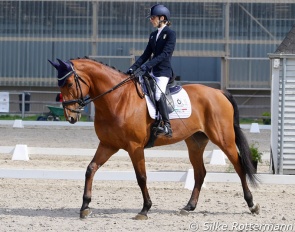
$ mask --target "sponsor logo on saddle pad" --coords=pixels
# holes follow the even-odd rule
[[[190,117],[192,110],[190,100],[188,95],[186,91],[182,88],[177,94],[173,94],[172,97],[174,104],[174,110],[173,112],[169,114],[169,118],[172,119],[182,118],[186,118]],[[156,111],[155,107],[149,97],[150,96],[145,95],[145,97],[147,104],[150,117],[154,119],[156,118]]]

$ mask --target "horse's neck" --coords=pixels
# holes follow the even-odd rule
[[[114,89],[112,89],[125,79],[120,76],[116,78],[106,76],[99,81],[93,81],[93,90],[92,88],[90,96],[92,99],[103,94],[105,94],[94,101],[95,109],[96,107],[97,116],[103,118],[108,118],[121,117],[123,113],[122,109],[126,110],[132,104],[136,104],[136,100],[134,94],[136,91],[134,88],[134,84],[130,81],[127,83]],[[109,81],[102,81],[103,79]]]
[[[98,96],[107,92],[114,88],[117,85],[125,79],[119,73],[117,74],[112,73],[110,74],[106,72],[103,68],[99,68],[95,70],[97,71],[91,74],[93,75],[89,76],[91,77],[90,92],[92,98]]]

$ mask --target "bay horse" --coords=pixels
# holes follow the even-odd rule
[[[93,179],[96,172],[108,159],[120,149],[123,149],[129,153],[135,172],[138,184],[141,190],[143,198],[143,209],[133,218],[140,220],[148,218],[147,214],[152,205],[147,186],[147,179],[145,163],[144,148],[150,136],[150,128],[154,120],[149,116],[146,101],[142,96],[137,79],[134,75],[130,76],[111,67],[85,57],[64,61],[57,58],[58,62],[48,61],[58,70],[58,84],[63,97],[64,116],[72,125],[79,120],[82,108],[92,100],[95,106],[94,128],[99,140],[99,144],[95,154],[87,168],[85,176],[85,183],[82,206],[80,210],[80,218],[87,218],[91,213],[89,206],[91,200]],[[176,143],[184,140],[188,149],[189,158],[194,170],[194,187],[190,199],[181,211],[182,215],[195,210],[206,173],[203,158],[203,153],[209,140],[218,146],[226,155],[234,167],[241,181],[245,200],[252,214],[259,214],[260,205],[253,202],[252,194],[248,186],[247,179],[255,186],[259,183],[251,162],[251,155],[248,143],[239,125],[239,114],[236,102],[230,93],[198,84],[182,85],[190,97],[193,112],[189,118],[171,120],[173,132],[173,137],[159,136],[153,145],[158,146]]]

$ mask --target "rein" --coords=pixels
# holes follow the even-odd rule
[[[84,98],[82,93],[82,89],[80,84],[80,80],[81,81],[86,85],[89,87],[85,81],[77,74],[72,65],[71,64],[72,71],[71,71],[63,77],[57,80],[61,80],[68,77],[72,74],[74,74],[74,78],[77,88],[80,92],[80,97],[81,98],[72,100],[64,101],[62,103],[63,108],[75,113],[81,113],[81,112],[85,106],[94,101],[113,91],[117,89],[126,83],[130,81],[134,81],[138,95],[142,98],[145,96],[140,95],[138,88],[138,87],[135,82],[136,82],[136,76],[132,75],[127,78],[105,92],[93,98],[88,97]],[[66,106],[73,104],[74,104],[78,102],[79,108],[77,109],[71,109]]]

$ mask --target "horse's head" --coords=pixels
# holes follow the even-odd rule
[[[74,68],[72,63],[69,61],[65,62],[57,58],[58,63],[48,60],[51,64],[53,66],[57,69],[58,73],[57,77],[58,81],[58,85],[62,94],[63,98],[62,104],[64,109],[64,113],[66,120],[73,124],[77,122],[81,117],[81,112],[83,108],[87,103],[85,97],[88,93],[89,89],[89,85],[77,74]]]

